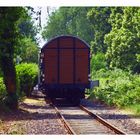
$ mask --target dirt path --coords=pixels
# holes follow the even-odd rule
[[[66,130],[65,129],[62,125],[60,121],[55,113],[54,109],[47,104],[46,103],[43,98],[41,99],[37,98],[39,99],[26,99],[21,103],[19,105],[19,110],[15,112],[4,113],[0,114],[0,134],[67,134]]]

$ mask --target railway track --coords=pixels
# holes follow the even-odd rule
[[[95,114],[90,111],[85,107],[81,105],[77,107],[64,106],[60,106],[54,105],[50,100],[50,105],[53,106],[56,111],[57,114],[60,118],[64,125],[68,131],[68,133],[73,135],[86,134],[118,134],[125,135],[126,133],[120,130],[99,116]]]

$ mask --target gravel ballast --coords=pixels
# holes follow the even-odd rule
[[[21,110],[19,110],[15,112],[9,113],[5,115],[0,116],[0,120],[1,120],[4,126],[3,128],[0,128],[0,134],[36,134],[40,135],[49,134],[49,135],[62,134],[62,135],[67,134],[67,131],[61,122],[56,114],[55,110],[47,103],[45,101],[42,97],[42,99],[37,98],[39,99],[27,99],[20,103],[19,108]]]
[[[85,106],[94,113],[95,113],[100,116],[102,117],[109,122],[120,129],[121,130],[128,134],[140,134],[140,117],[137,117],[129,113],[124,111],[125,110],[120,110],[114,107],[110,107],[100,102],[96,101],[94,101],[83,99],[81,102],[81,104]]]
[[[28,98],[19,104],[19,110],[13,112],[3,113],[0,114],[0,134],[18,134],[22,135],[27,134],[32,135],[30,134],[45,135],[67,135],[68,133],[64,126],[57,115],[53,107],[49,105],[49,102],[45,101],[44,98]],[[81,101],[81,104],[85,106],[94,113],[102,117],[121,130],[128,134],[140,134],[140,117],[137,117],[129,113],[122,110],[117,109],[113,107],[110,107],[100,102],[94,101],[90,101],[85,99]]]

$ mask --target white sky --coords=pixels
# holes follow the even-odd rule
[[[50,13],[56,9],[60,8],[58,7],[46,7],[48,6],[40,7],[42,6],[38,7],[37,6],[33,7],[36,12],[37,10],[41,9],[41,25],[43,30],[43,27],[47,24],[48,16],[47,8],[49,8],[49,11]],[[41,48],[47,41],[48,40],[43,40],[42,36],[41,35],[42,29],[38,35],[36,36],[41,39],[40,40],[39,47]],[[35,23],[38,24],[39,23],[38,19],[37,22],[35,19]]]
[[[41,22],[42,30],[43,28],[46,24],[48,19],[47,8],[48,7],[41,7]],[[39,45],[41,47],[47,42],[41,38],[41,41]],[[40,32],[40,34],[41,34],[41,33]]]

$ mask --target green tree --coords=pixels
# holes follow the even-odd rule
[[[38,49],[37,45],[35,41],[32,41],[32,39],[28,37],[26,37],[22,38],[18,43],[18,47],[17,45],[18,50],[15,57],[16,58],[16,62],[18,63],[25,62],[30,63],[28,62],[33,63],[38,63],[38,59],[39,47]]]
[[[19,21],[22,23],[19,24],[20,32],[22,35],[23,36],[25,36],[32,39],[32,41],[35,41],[36,43],[37,39],[36,37],[38,30],[37,32],[37,28],[34,26],[34,22],[32,21],[30,16],[29,15],[26,17],[21,17],[23,18]]]
[[[17,43],[15,47],[16,48],[15,53],[15,59],[16,63],[25,62],[29,62],[38,63],[38,56],[39,48],[37,47],[39,42],[38,43],[37,33],[39,32],[40,28],[39,26],[35,24],[35,20],[38,20],[39,16],[38,13],[39,11],[34,12],[34,8],[30,7],[25,7],[25,11],[23,16],[20,18],[18,28],[19,26],[19,32],[21,36]],[[32,17],[34,17],[34,21],[33,19]]]
[[[7,94],[6,104],[12,109],[13,109],[17,108],[18,102],[16,94],[16,73],[13,59],[14,57],[14,47],[16,43],[19,36],[18,33],[18,22],[20,18],[23,14],[25,12],[24,8],[20,7],[0,7],[0,58],[1,68],[3,73],[4,81],[8,95]]]
[[[42,33],[43,37],[43,38],[48,40],[56,36],[61,35],[72,35],[77,36],[84,40],[88,43],[90,43],[93,37],[93,32],[92,34],[91,26],[90,22],[87,17],[87,12],[92,8],[88,7],[60,7],[60,8],[51,14],[50,13],[49,19],[46,26],[44,28]]]
[[[106,63],[105,54],[101,53],[99,53],[95,55],[91,58],[91,72],[101,70],[99,69],[104,69],[105,71],[106,67]]]
[[[38,20],[38,15],[36,15],[36,11],[35,13],[34,8],[30,7],[25,7],[25,11],[23,16],[20,18],[18,28],[19,26],[19,31],[22,36],[23,37],[27,37],[33,39],[31,40],[37,43],[38,43],[37,40],[36,36],[39,31],[39,29],[37,25],[36,27],[34,20],[32,18],[33,14],[36,20]]]
[[[109,33],[111,29],[111,26],[109,22],[108,24],[108,19],[109,19],[111,11],[111,8],[109,7],[93,7],[87,14],[88,18],[92,24],[92,31],[94,35],[93,39],[92,37],[91,46],[92,48],[94,53],[101,52],[105,53],[107,49],[107,46],[104,42],[104,38],[105,34]]]
[[[140,72],[140,62],[138,61],[138,57],[140,53],[140,8],[138,7],[124,7],[122,8],[118,7],[113,9],[112,8],[112,12],[110,16],[109,22],[111,23],[112,27],[112,29],[110,33],[105,36],[105,42],[108,46],[108,49],[106,55],[107,59],[109,63],[110,67],[116,67],[124,69],[129,69],[134,71],[135,72]]]

